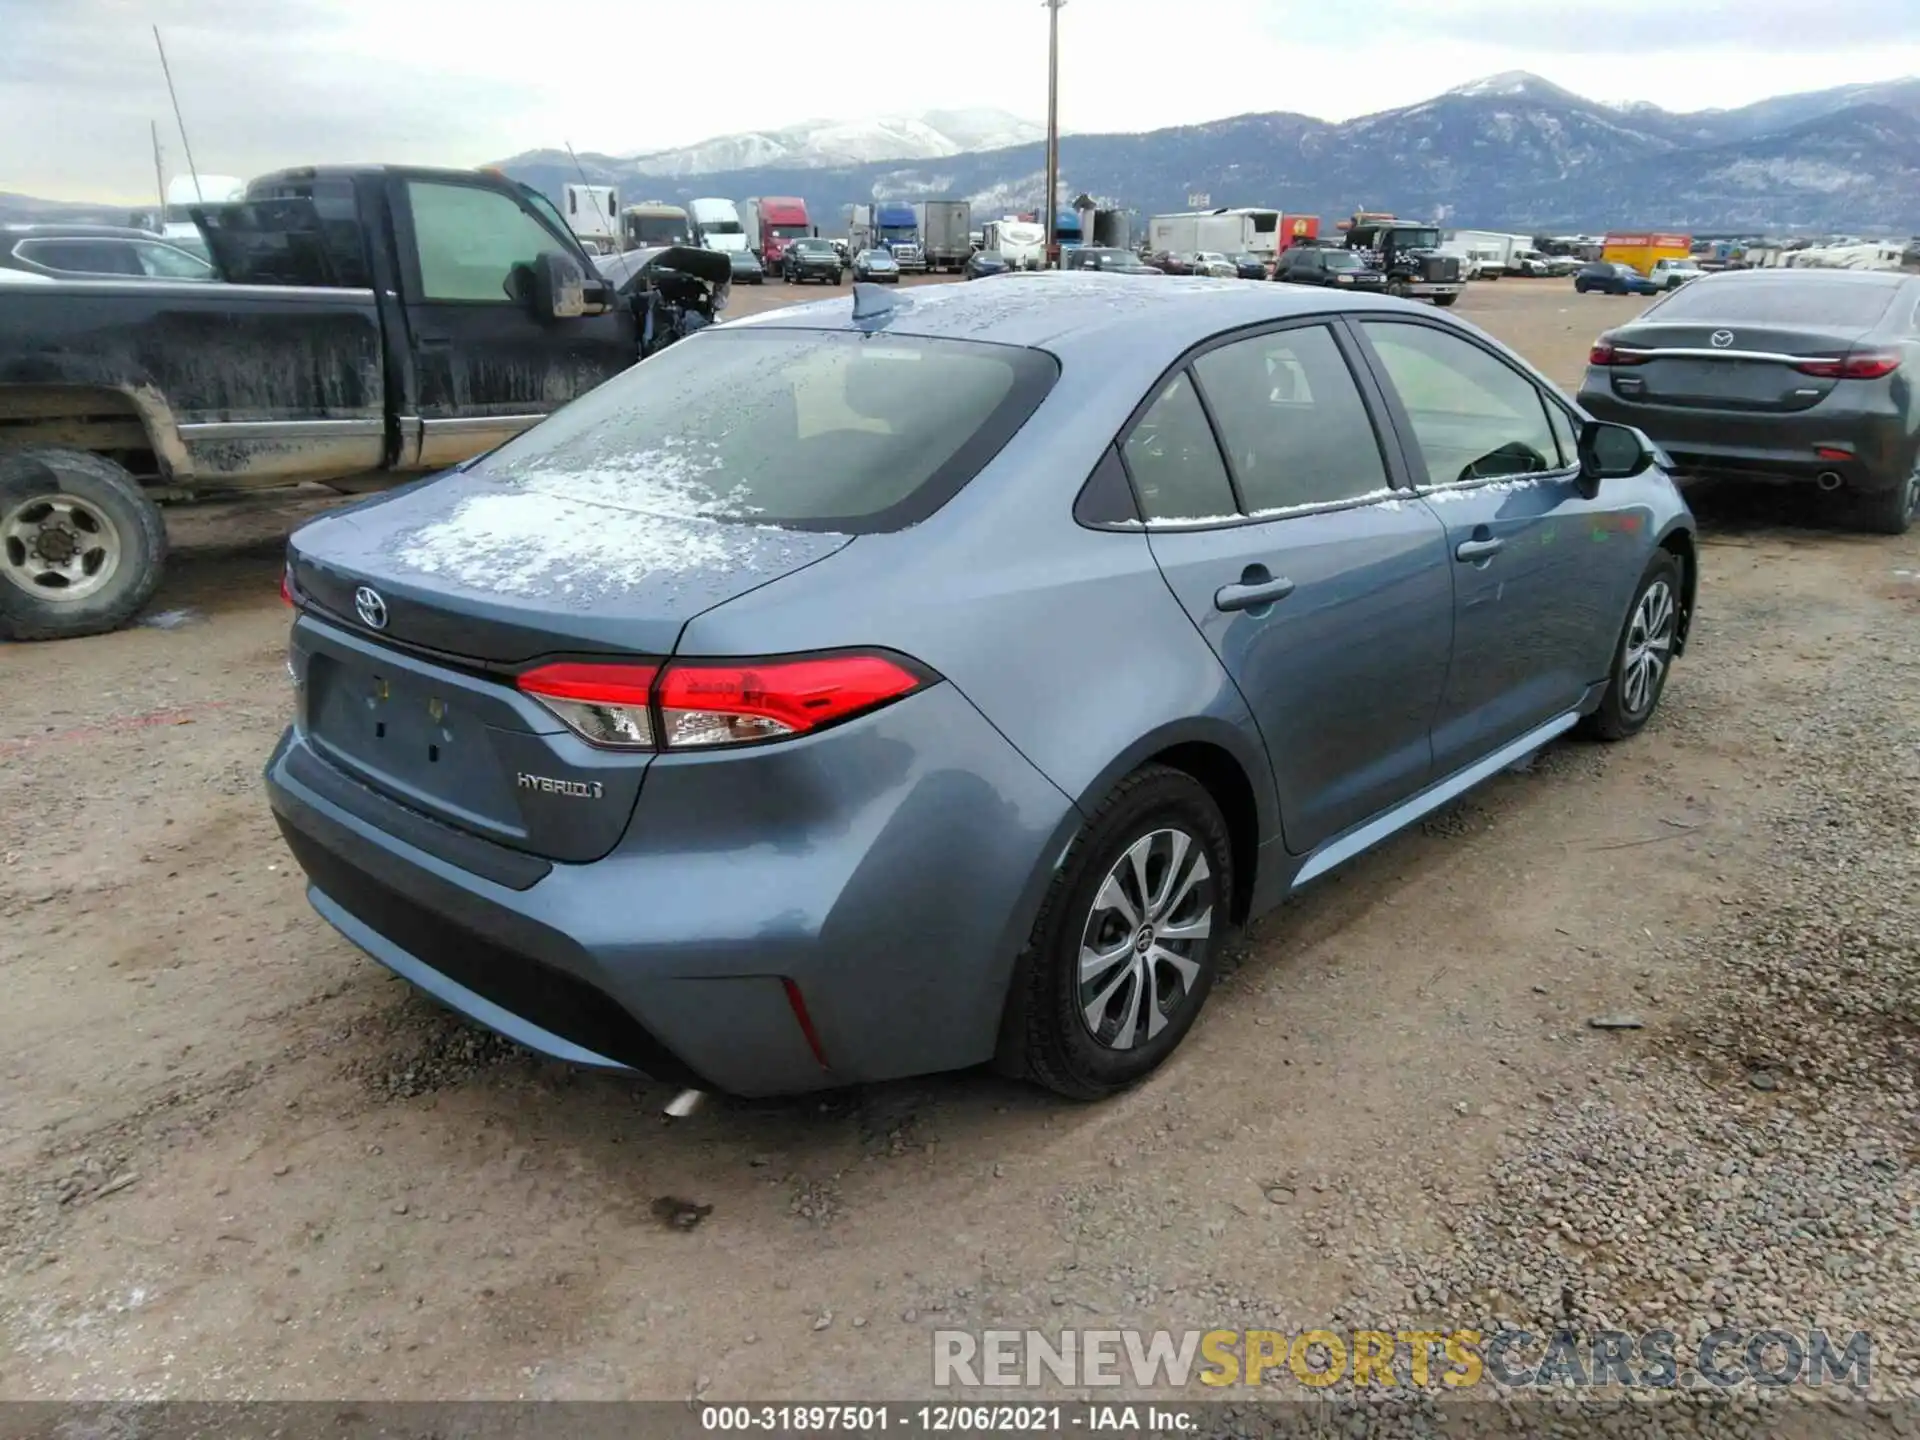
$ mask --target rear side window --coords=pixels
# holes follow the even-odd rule
[[[1377,439],[1354,378],[1331,333],[1322,325],[1249,338],[1205,353],[1194,364],[1248,512],[1258,514],[1350,500],[1387,490],[1389,483]]]
[[[1122,454],[1144,517],[1149,522],[1173,523],[1234,518],[1240,512],[1214,434],[1185,370],[1171,379],[1122,444]]]
[[[1786,281],[1768,276],[1755,282],[1733,277],[1697,279],[1647,309],[1644,317],[1665,320],[1697,320],[1703,323],[1767,323],[1865,329],[1873,327],[1887,312],[1899,287],[1830,276],[1811,275]]]
[[[979,472],[1042,402],[1058,375],[1054,359],[1038,350],[979,342],[747,327],[711,331],[671,346],[579,399],[482,461],[481,473],[558,481],[602,503],[661,514],[692,515],[853,534],[897,529],[927,517]]]
[[[53,270],[77,274],[104,275],[140,275],[144,273],[130,245],[123,241],[95,238],[31,239],[20,241],[15,247],[15,256]]]

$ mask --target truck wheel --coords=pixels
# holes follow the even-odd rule
[[[1433,297],[1433,303],[1440,308],[1447,308],[1453,306],[1458,298],[1458,294],[1442,294]]]
[[[1388,294],[1393,297],[1403,299],[1408,298],[1410,291],[1406,282],[1397,280],[1390,283],[1387,288]]]
[[[27,640],[67,638],[107,632],[123,627],[149,601],[161,580],[167,551],[165,526],[157,507],[127,470],[108,459],[78,450],[30,448],[0,454],[0,638]]]

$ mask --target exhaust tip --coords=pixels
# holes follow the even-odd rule
[[[664,1113],[669,1117],[678,1119],[689,1117],[697,1110],[704,1098],[705,1092],[695,1089],[684,1089],[664,1106]]]
[[[1842,476],[1837,472],[1829,470],[1821,472],[1816,476],[1816,484],[1822,492],[1831,492],[1841,488],[1844,482]]]

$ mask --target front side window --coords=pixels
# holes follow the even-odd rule
[[[1535,383],[1471,342],[1425,325],[1368,320],[1361,323],[1408,415],[1422,454],[1428,483],[1435,485],[1546,472],[1560,468],[1558,448],[1547,417],[1546,403]]]
[[[1172,378],[1124,442],[1121,450],[1144,516],[1148,522],[1175,523],[1230,519],[1238,515],[1238,506],[1212,430],[1186,371]]]
[[[530,264],[544,251],[565,250],[560,242],[507,195],[474,186],[431,182],[409,182],[407,188],[419,261],[422,294],[426,300],[511,303],[510,276],[516,265]]]
[[[1249,338],[1205,353],[1194,364],[1245,504],[1250,513],[1281,512],[1378,495],[1390,486],[1376,436],[1354,378],[1330,331],[1322,325]]]
[[[145,242],[134,245],[138,260],[144,273],[150,277],[189,280],[210,280],[213,274],[211,265],[195,256],[170,245]]]

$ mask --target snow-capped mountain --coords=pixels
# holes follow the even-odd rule
[[[1139,134],[1067,134],[1061,144],[1061,199],[1082,191],[1116,200],[1143,215],[1187,208],[1189,195],[1204,194],[1211,205],[1266,205],[1332,219],[1360,208],[1386,208],[1455,225],[1522,231],[1653,227],[1706,231],[1920,232],[1920,78],[1775,98],[1735,110],[1676,113],[1650,103],[1610,104],[1589,100],[1526,72],[1505,72],[1411,105],[1335,123],[1284,112],[1254,114]],[[616,184],[629,200],[778,194],[803,196],[824,233],[834,233],[847,204],[886,198],[967,198],[982,215],[1037,209],[1044,189],[1042,143],[1037,133],[1001,146],[992,127],[1012,117],[966,112],[972,128],[948,114],[913,121],[941,136],[938,144],[901,122],[808,126],[695,146],[674,163],[713,165],[717,155],[726,168],[642,171],[668,161],[581,157],[591,180]],[[554,194],[578,174],[563,151],[506,161],[507,171]],[[988,137],[963,148],[963,132]]]
[[[1000,149],[1044,139],[1044,126],[992,109],[963,109],[856,120],[812,120],[779,129],[731,134],[675,149],[616,157],[588,156],[608,177],[595,183],[618,183],[624,177],[672,179],[772,167],[812,169],[865,164],[888,160],[904,161],[934,159],[975,151]],[[564,152],[534,151],[503,163],[509,168],[567,161]]]

